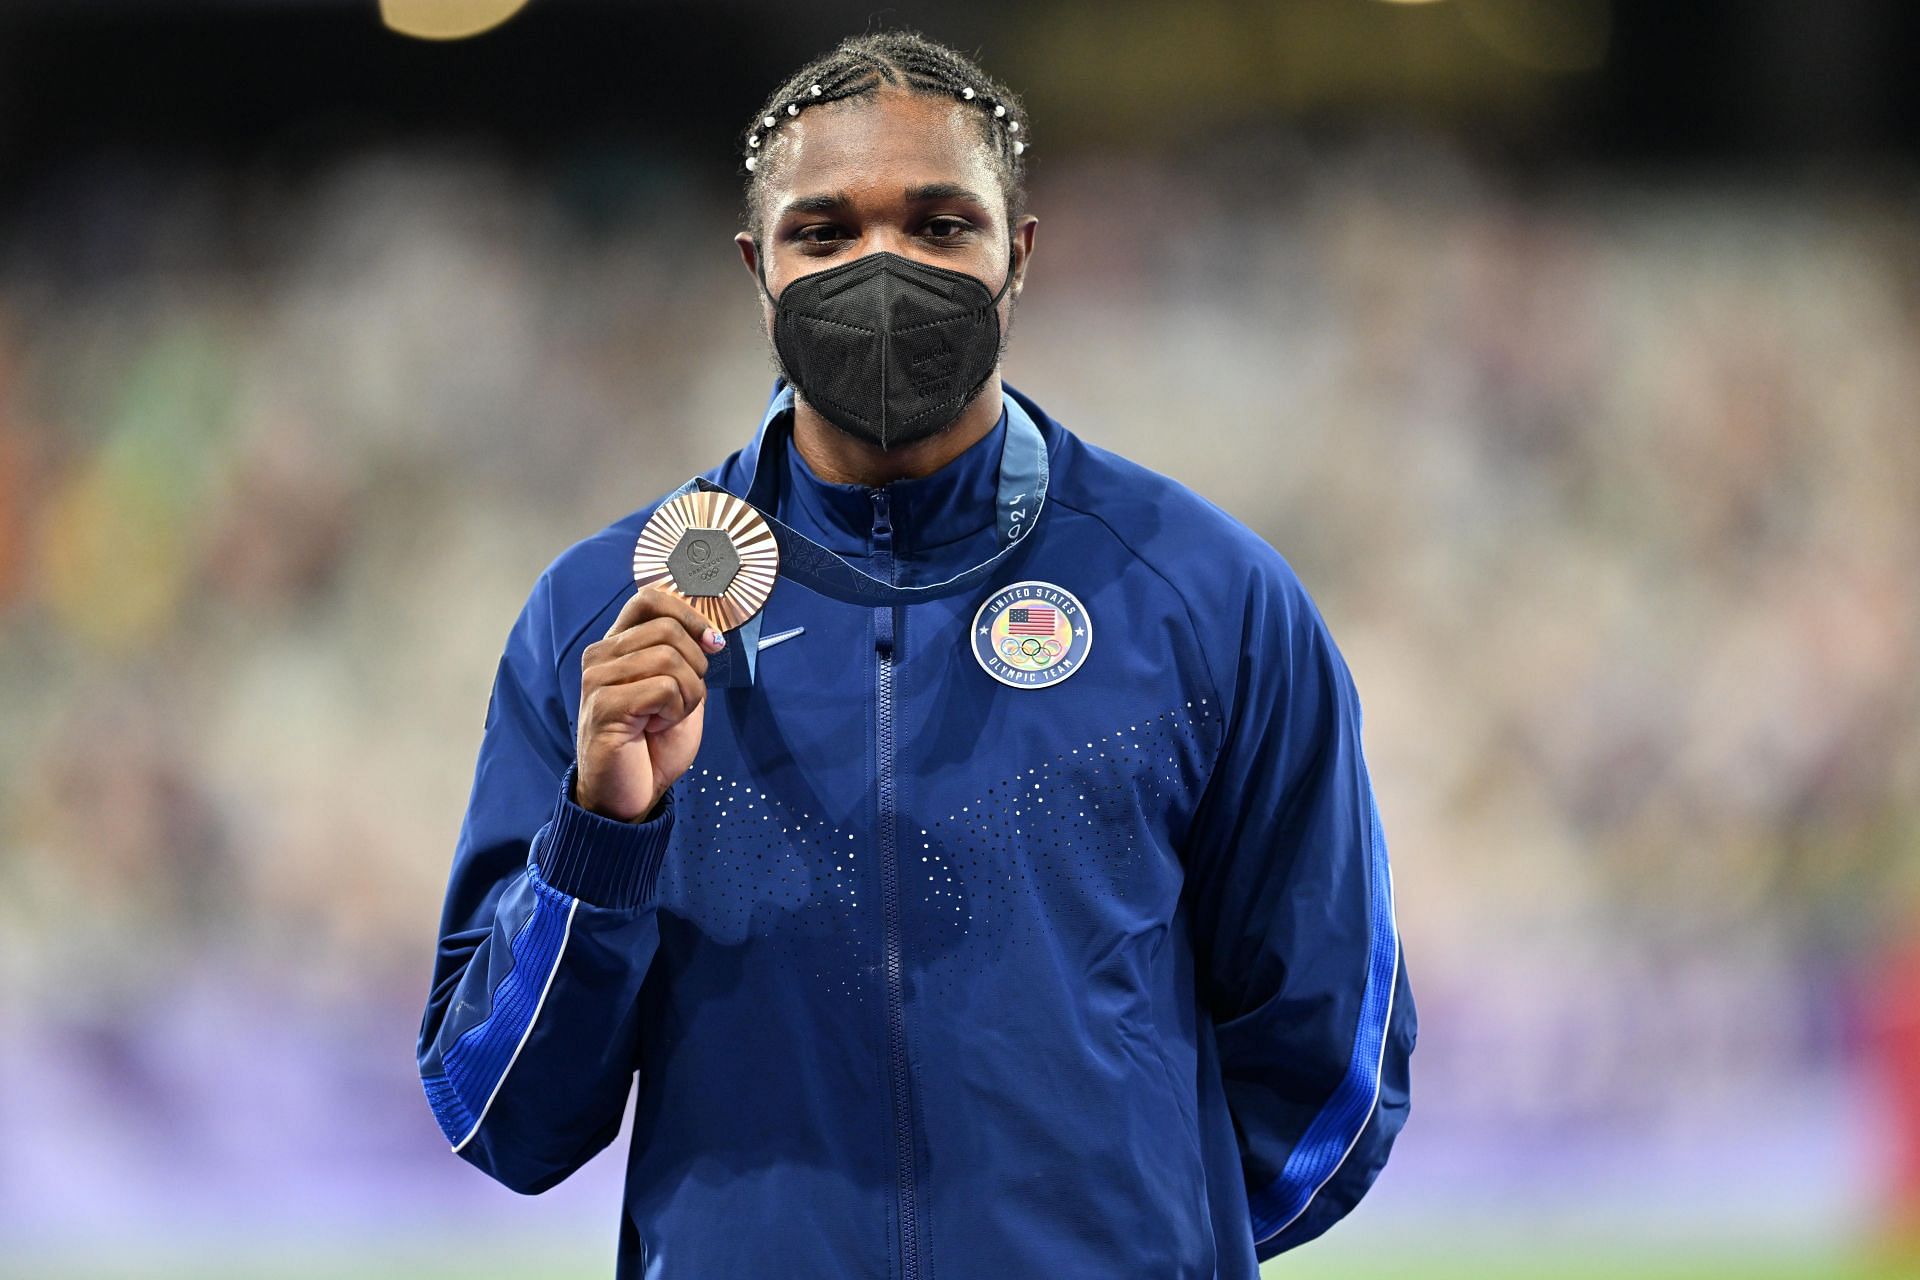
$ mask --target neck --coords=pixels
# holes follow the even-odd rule
[[[923,477],[938,470],[992,430],[1000,416],[1002,406],[1001,381],[996,372],[948,427],[935,435],[898,448],[886,449],[847,434],[826,420],[796,392],[791,442],[819,478],[836,483],[880,486],[899,479]]]

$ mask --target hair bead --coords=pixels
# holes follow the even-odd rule
[[[758,157],[772,140],[772,130],[784,119],[796,118],[802,106],[867,95],[886,85],[896,85],[912,93],[945,95],[991,108],[986,132],[990,141],[994,121],[1003,126],[994,164],[1007,188],[1010,207],[1024,199],[1021,181],[1024,130],[1014,114],[1021,109],[1020,99],[957,51],[913,33],[878,32],[843,40],[838,47],[797,71],[761,106],[762,116],[755,118],[742,159],[749,176],[745,183],[749,216],[758,219],[765,217],[763,183],[756,172]],[[781,93],[792,95],[785,103],[778,98]]]

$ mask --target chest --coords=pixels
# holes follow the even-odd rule
[[[990,581],[978,590],[906,606],[851,606],[782,582],[768,601],[761,636],[793,635],[759,652],[754,686],[709,691],[700,757],[676,786],[679,818],[661,882],[670,908],[715,941],[784,940],[805,947],[860,932],[871,911],[895,910],[918,946],[975,946],[1067,929],[1097,936],[1171,914],[1183,877],[1178,846],[1218,745],[1220,717],[1184,606],[1144,570],[1085,558],[1009,574],[1055,592]],[[1047,670],[1045,647],[1027,662],[1038,678],[1019,684],[1021,648],[1048,638],[1075,661],[1069,674]],[[1007,601],[1030,601],[1018,616]]]

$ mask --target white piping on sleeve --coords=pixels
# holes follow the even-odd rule
[[[560,945],[529,1022],[506,1065],[469,1131],[451,1150],[456,1154],[474,1137],[536,1024],[548,993],[561,965],[570,936],[571,925],[580,900],[571,899]]]
[[[1272,1232],[1256,1240],[1256,1245],[1265,1243],[1283,1232],[1302,1216],[1323,1187],[1330,1181],[1344,1164],[1374,1114],[1383,1080],[1384,1057],[1392,1025],[1392,1014],[1399,961],[1400,942],[1393,904],[1392,872],[1390,861],[1386,867],[1388,892],[1389,924],[1393,940],[1393,963],[1388,968],[1388,999],[1382,1022],[1382,1041],[1374,1072],[1375,1082],[1372,1099],[1340,1158],[1309,1194],[1295,1213]]]

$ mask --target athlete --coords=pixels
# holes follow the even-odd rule
[[[1284,558],[1245,525],[1182,485],[1080,438],[998,376],[1006,332],[1033,259],[1037,220],[1023,208],[1029,123],[1018,98],[960,54],[909,31],[850,38],[784,82],[741,134],[747,222],[736,243],[764,315],[778,378],[754,435],[715,467],[559,553],[534,583],[499,664],[449,886],[417,1057],[428,1101],[455,1152],[511,1188],[533,1194],[562,1181],[614,1138],[637,1078],[616,1269],[622,1280],[1034,1278],[1251,1280],[1261,1261],[1317,1237],[1373,1184],[1406,1117],[1416,1023],[1353,680],[1318,610]],[[767,523],[779,546],[779,574],[751,618],[715,632],[686,595],[636,582],[643,533],[668,504],[704,495]],[[750,550],[716,529],[679,529],[682,568],[720,582],[751,581]]]

